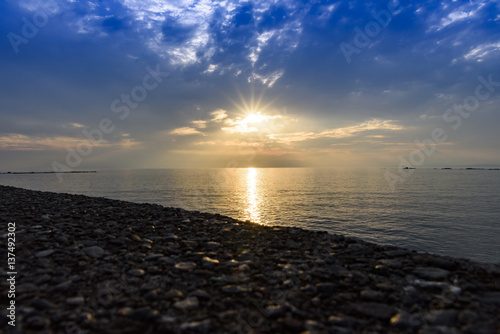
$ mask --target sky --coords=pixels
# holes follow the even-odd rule
[[[403,165],[417,167],[500,165],[500,1],[355,1],[285,0],[264,1],[176,0],[169,1],[151,0],[55,1],[7,0],[0,2],[0,171],[65,171],[94,169],[236,167],[387,167]]]

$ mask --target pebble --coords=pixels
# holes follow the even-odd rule
[[[128,271],[127,274],[131,276],[140,277],[145,275],[145,271],[142,269],[132,269]]]
[[[456,321],[457,320],[458,312],[457,310],[450,310],[442,309],[444,310],[439,309],[441,310],[434,310],[430,312],[425,316],[425,320],[430,324],[432,325],[445,326],[449,326],[453,325]]]
[[[144,322],[150,321],[155,319],[159,317],[159,311],[155,310],[153,310],[147,307],[143,307],[129,312],[128,315],[131,319]]]
[[[56,251],[52,249],[48,249],[50,250],[46,250],[38,252],[34,255],[37,257],[46,257],[54,253]]]
[[[203,257],[202,260],[202,265],[206,268],[213,268],[217,265],[219,264],[219,260],[210,258],[211,257]]]
[[[167,291],[164,296],[165,299],[170,300],[168,299],[180,298],[184,297],[184,295],[182,291],[176,289],[172,289],[168,291]]]
[[[199,302],[198,298],[194,297],[189,297],[181,301],[174,303],[174,307],[182,310],[185,311],[189,309],[195,308],[198,307],[199,303]]]
[[[272,305],[265,308],[265,315],[271,319],[274,319],[279,318],[284,316],[287,309],[284,306],[280,305]]]
[[[413,270],[414,274],[419,277],[424,279],[431,280],[437,280],[437,281],[446,279],[449,275],[450,273],[449,271],[437,268],[432,268],[418,267]]]
[[[158,254],[152,253],[148,255],[145,259],[147,261],[153,261],[161,258],[164,257],[162,254]]]
[[[406,328],[411,327],[410,316],[407,312],[399,312],[390,319],[390,323],[394,326],[400,328]]]
[[[389,305],[378,303],[363,303],[354,305],[354,309],[358,312],[366,316],[367,316],[382,320],[390,320],[397,311],[394,307]]]
[[[222,216],[154,205],[129,203],[107,199],[64,194],[44,193],[0,186],[0,211],[5,221],[26,221],[28,228],[18,229],[20,245],[16,252],[16,317],[26,333],[57,333],[69,328],[85,333],[120,333],[125,327],[129,332],[234,333],[245,324],[256,333],[470,333],[479,334],[500,333],[500,299],[499,266],[428,254],[355,240],[344,236],[284,227],[276,228],[246,223]],[[0,332],[7,332],[8,327],[5,309],[0,322]],[[40,213],[50,215],[50,220],[40,219]]]
[[[66,303],[69,305],[75,306],[82,305],[85,301],[84,297],[78,296],[79,297],[74,297],[66,299]]]
[[[34,299],[33,301],[32,299],[31,305],[36,308],[42,310],[50,309],[54,309],[58,307],[55,304],[48,301],[44,299]]]
[[[188,333],[209,333],[211,324],[211,319],[207,319],[202,321],[188,322],[181,324],[180,328],[182,331],[186,331]]]
[[[85,254],[93,258],[100,258],[105,255],[105,252],[101,247],[97,246],[93,246],[85,248],[84,247],[83,251]]]
[[[36,330],[42,330],[46,329],[50,326],[50,322],[51,323],[49,319],[42,316],[31,316],[33,317],[29,317],[26,321],[26,327]]]
[[[196,263],[192,262],[184,262],[180,263],[177,263],[175,266],[176,269],[184,271],[191,271],[195,269],[196,267]]]
[[[378,301],[383,301],[384,297],[385,299],[385,294],[381,292],[377,291],[374,291],[370,289],[368,289],[361,291],[361,295],[360,293],[361,298],[365,300]]]

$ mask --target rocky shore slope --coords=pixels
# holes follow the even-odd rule
[[[342,236],[293,228],[261,226],[223,216],[152,205],[74,195],[32,191],[0,185],[0,219],[3,230],[0,245],[2,276],[0,302],[0,328],[7,333],[309,333],[500,333],[500,266],[421,253],[391,246],[384,246]],[[7,312],[9,283],[7,279],[8,223],[16,224],[15,255],[16,280],[15,285],[15,328],[8,324]]]

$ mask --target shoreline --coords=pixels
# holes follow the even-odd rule
[[[4,260],[1,265],[4,276],[7,271],[7,224],[16,222],[16,330],[23,332],[67,332],[69,326],[74,332],[109,333],[144,333],[162,331],[181,333],[297,333],[307,331],[318,333],[374,332],[379,333],[494,333],[500,331],[500,265],[419,252],[394,246],[380,245],[340,235],[304,230],[299,228],[255,225],[221,215],[79,195],[52,193],[0,186],[0,218],[4,227],[1,250]],[[2,307],[0,325],[7,333],[13,329]],[[2,279],[2,291],[8,291],[7,281]],[[8,302],[7,293],[2,293],[1,300]]]

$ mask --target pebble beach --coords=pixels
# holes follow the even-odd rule
[[[500,333],[500,265],[429,254],[392,246],[380,245],[345,236],[285,227],[259,225],[219,215],[167,207],[76,195],[36,191],[0,186],[0,204],[2,269],[0,327],[4,333],[304,333]],[[7,260],[9,223],[15,223],[15,298],[7,297],[12,288]],[[15,300],[14,327],[8,308]]]

